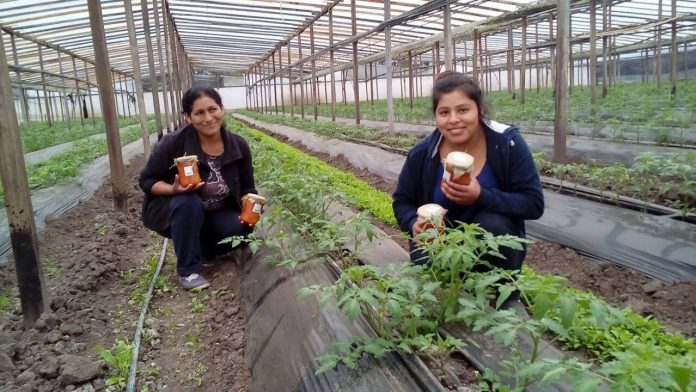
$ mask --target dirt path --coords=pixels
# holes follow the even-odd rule
[[[132,341],[140,308],[137,301],[150,283],[146,276],[148,263],[159,258],[163,239],[142,228],[140,210],[143,196],[136,183],[137,176],[144,162],[141,154],[127,165],[129,211],[124,215],[113,212],[110,184],[102,185],[90,199],[47,223],[46,229],[39,235],[41,257],[44,267],[51,311],[44,314],[35,329],[23,330],[19,312],[14,264],[11,260],[0,268],[0,304],[8,304],[0,313],[0,391],[104,391],[112,370],[101,359],[95,348],[98,344],[110,350],[117,341]],[[237,283],[236,266],[229,259],[209,270],[213,283],[211,290],[193,294],[179,289],[171,258],[164,268],[154,296],[143,339],[138,376],[139,390],[162,391],[207,390],[244,391],[249,375],[244,362],[244,322],[236,298]],[[130,356],[126,355],[125,362],[130,364]]]

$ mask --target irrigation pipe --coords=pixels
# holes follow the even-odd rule
[[[126,389],[127,392],[135,392],[135,386],[138,360],[142,329],[149,305],[149,303],[153,293],[156,281],[159,275],[166,255],[167,245],[167,238],[165,238],[163,242],[163,246],[157,267],[151,280],[140,314],[136,328],[134,339],[134,346],[132,359],[130,367]]]

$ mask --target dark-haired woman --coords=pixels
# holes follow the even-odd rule
[[[448,210],[446,220],[451,224],[457,221],[477,224],[496,235],[510,234],[521,237],[525,236],[524,220],[538,219],[544,211],[544,201],[540,180],[528,147],[516,127],[502,124],[487,119],[482,91],[474,80],[460,73],[449,71],[440,75],[433,86],[432,101],[437,129],[418,144],[410,151],[399,178],[396,191],[393,196],[393,209],[401,229],[415,236],[423,232],[423,227],[416,222],[418,206],[429,203],[436,203]],[[443,159],[452,151],[465,152],[474,157],[474,164],[469,185],[462,185],[449,181],[443,182]],[[526,252],[502,247],[501,252],[506,259],[494,258],[489,261],[493,264],[506,269],[520,269]],[[413,262],[422,264],[428,261],[411,242],[411,258]]]
[[[165,136],[155,147],[139,179],[139,184],[145,195],[142,217],[146,227],[172,239],[177,259],[177,270],[182,286],[187,289],[206,288],[211,284],[201,275],[202,264],[230,250],[217,242],[229,236],[246,235],[252,230],[240,222],[241,198],[248,193],[256,193],[254,181],[251,155],[248,145],[242,138],[227,131],[223,122],[223,107],[220,95],[213,88],[195,87],[184,93],[182,101],[183,112],[189,124],[183,128]],[[180,185],[174,159],[187,155],[197,155],[201,183],[184,187]]]

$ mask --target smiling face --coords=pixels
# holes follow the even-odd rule
[[[471,99],[463,92],[458,89],[442,95],[439,100],[435,112],[435,118],[436,124],[443,137],[444,141],[452,146],[461,147],[466,147],[483,134],[483,129],[481,125],[481,117],[479,108],[475,101]]]
[[[191,123],[201,136],[214,136],[220,132],[223,116],[223,111],[221,106],[216,103],[214,99],[205,95],[202,95],[193,102],[193,103],[191,112],[186,114],[187,120]]]

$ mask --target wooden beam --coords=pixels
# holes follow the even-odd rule
[[[115,109],[115,103],[113,93],[113,82],[110,75],[110,70],[100,2],[90,1],[88,5],[96,63],[96,73],[99,86],[102,112],[106,129],[107,143],[109,155],[110,168],[114,207],[117,212],[127,214],[127,190],[125,180],[120,137]]]
[[[135,30],[131,0],[124,0],[124,4],[131,51],[132,64],[138,109],[142,134],[145,159],[147,161],[149,158],[150,152],[149,133],[147,121],[147,115],[145,105],[144,92],[141,75],[140,64],[140,55],[138,51],[137,40]]]
[[[360,124],[360,114],[359,85],[358,81],[359,77],[358,62],[357,41],[352,42],[353,85],[354,89],[355,122],[356,124]],[[352,34],[354,37],[357,33],[356,0],[351,0],[351,24]]]
[[[15,263],[15,267],[25,330],[33,328],[36,321],[46,309],[49,302],[41,264],[30,192],[18,123],[12,93],[7,59],[1,32],[0,35],[0,109],[0,168],[0,178],[5,194],[5,206]]]
[[[554,145],[553,162],[565,163],[566,157],[566,134],[568,126],[568,66],[569,56],[568,52],[569,44],[570,0],[558,0],[557,34],[556,61],[556,84],[554,132]]]
[[[161,117],[159,94],[159,89],[157,73],[155,68],[154,57],[151,35],[148,6],[148,0],[141,0],[141,9],[143,24],[143,28],[145,39],[148,62],[148,68],[150,80],[150,87],[152,94],[155,119],[158,140],[163,137],[163,129]],[[154,3],[156,6],[156,1]]]

